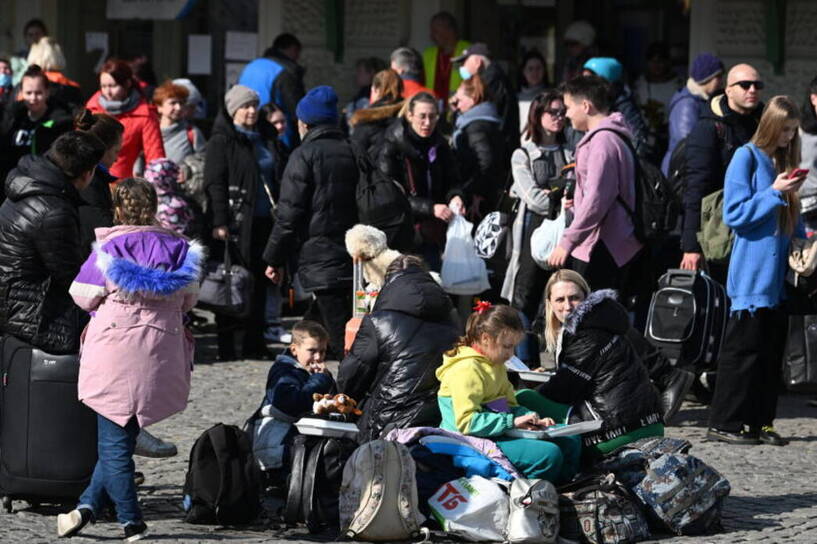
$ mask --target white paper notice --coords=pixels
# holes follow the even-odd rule
[[[247,63],[235,63],[229,62],[225,64],[225,87],[228,91],[231,86],[237,83],[243,70]]]
[[[249,32],[226,31],[225,55],[225,59],[236,60],[251,60],[257,57],[257,34]]]
[[[193,34],[188,36],[188,74],[205,75],[211,74],[211,46],[212,40],[210,35],[199,35]]]

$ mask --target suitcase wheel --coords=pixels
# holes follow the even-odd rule
[[[12,513],[13,509],[13,506],[11,497],[6,496],[2,496],[2,506],[6,513]]]

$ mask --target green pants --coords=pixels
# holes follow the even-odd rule
[[[523,439],[502,439],[496,440],[497,446],[514,466],[525,478],[545,479],[557,485],[570,480],[578,471],[581,454],[581,442],[578,436],[572,437],[562,437],[551,440]]]
[[[567,418],[570,407],[561,403],[557,403],[545,397],[536,391],[524,388],[516,393],[516,398],[520,405],[535,411],[541,417],[551,417],[558,423],[567,423]],[[591,459],[603,456],[622,446],[643,438],[660,436],[664,436],[664,424],[656,423],[635,430],[610,440],[585,448],[584,455]]]

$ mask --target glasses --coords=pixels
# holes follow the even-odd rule
[[[748,91],[753,85],[756,90],[762,90],[765,86],[763,81],[743,80],[745,81],[739,81],[729,86],[740,86],[742,90]]]
[[[544,112],[556,118],[563,117],[567,116],[566,115],[567,109],[565,108],[560,108],[558,109],[545,109]]]

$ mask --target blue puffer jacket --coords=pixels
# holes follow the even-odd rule
[[[661,169],[665,176],[669,175],[669,165],[671,156],[679,142],[689,134],[698,120],[701,109],[706,105],[707,100],[703,94],[693,94],[690,89],[690,82],[694,87],[698,87],[691,79],[685,87],[676,92],[672,97],[669,108],[669,143],[667,151],[662,160]]]
[[[726,172],[723,213],[724,223],[734,231],[735,235],[728,272],[727,291],[731,301],[731,312],[745,310],[753,311],[759,308],[772,308],[777,306],[785,299],[784,291],[790,236],[780,232],[778,217],[781,209],[787,205],[782,193],[772,187],[777,174],[771,158],[750,142],[736,150]],[[802,220],[798,220],[793,236],[806,237]]]

